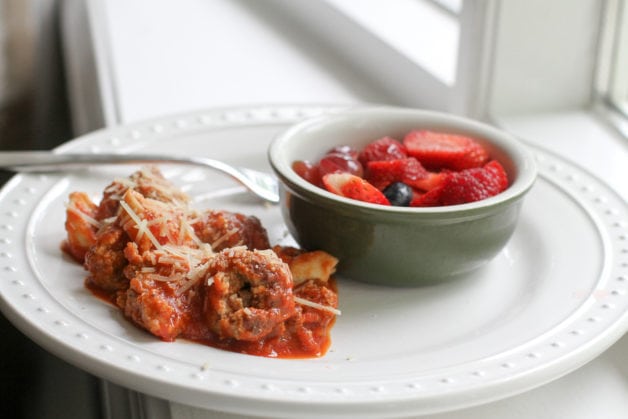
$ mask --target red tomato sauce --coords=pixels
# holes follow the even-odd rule
[[[88,271],[85,286],[97,297],[117,307],[131,323],[166,342],[186,339],[220,349],[259,356],[286,358],[318,357],[324,355],[330,345],[330,334],[337,312],[338,300],[336,287],[332,277],[338,259],[321,251],[307,252],[294,248],[278,246],[271,248],[266,231],[257,217],[217,210],[197,210],[187,205],[190,199],[172,184],[154,167],[137,171],[126,179],[116,179],[105,190],[98,206],[83,192],[71,192],[66,210],[66,238],[61,248]]]
[[[288,359],[298,359],[318,357],[325,355],[331,344],[331,331],[337,317],[332,313],[306,307],[299,307],[297,313],[268,336],[258,341],[241,341],[234,339],[223,339],[211,331],[200,312],[201,308],[197,303],[196,307],[187,307],[188,314],[184,332],[178,337],[200,344],[223,350],[257,356]],[[109,292],[100,288],[87,278],[84,286],[97,298],[117,308],[117,292]],[[334,279],[330,279],[324,287],[337,295],[337,287]],[[315,302],[316,296],[306,291],[300,294],[305,298]],[[134,325],[143,330],[138,324]]]

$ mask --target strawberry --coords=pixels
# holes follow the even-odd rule
[[[442,172],[437,185],[423,194],[417,194],[410,205],[413,206],[431,206],[454,205],[477,201],[496,195],[506,189],[508,185],[508,180],[506,172],[500,163],[494,160],[479,168],[472,168],[456,172]]]
[[[404,145],[399,141],[391,137],[383,137],[368,144],[359,154],[358,159],[365,167],[369,161],[389,160],[402,159],[407,157],[407,153]]]
[[[397,182],[402,182],[410,186],[415,186],[415,183],[427,177],[428,173],[416,158],[405,158],[405,159],[370,161],[367,164],[367,169],[365,178],[378,189],[382,190],[392,183]]]
[[[438,187],[443,184],[448,175],[449,171],[436,172],[432,172],[426,171],[426,176],[415,180],[413,183],[414,187],[423,191],[429,191]]]
[[[481,167],[488,159],[488,151],[479,143],[475,140],[466,136],[443,133],[425,130],[416,130],[408,133],[404,138],[403,143],[409,156],[415,157],[429,170],[439,170],[446,169],[458,171],[470,168]]]
[[[492,160],[483,166],[484,171],[479,174],[479,178],[485,186],[487,191],[492,194],[491,196],[501,192],[509,186],[508,176],[503,166],[496,160]]]
[[[381,205],[390,205],[388,200],[381,191],[376,188],[365,180],[357,176],[347,173],[331,173],[324,176],[322,180],[325,188],[329,191],[338,195],[348,198]]]
[[[441,205],[439,196],[440,194],[440,189],[436,189],[427,192],[423,192],[415,190],[411,201],[409,205],[411,207],[426,207],[437,206]]]

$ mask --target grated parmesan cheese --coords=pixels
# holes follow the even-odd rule
[[[81,211],[77,208],[71,203],[71,204],[66,205],[66,209],[70,212],[77,215],[83,219],[91,225],[97,228],[101,227],[102,223],[90,216]]]
[[[125,201],[120,201],[121,206],[127,214],[135,223],[138,230],[138,236],[140,231],[143,231],[155,247],[160,250],[164,248],[162,246],[159,242],[154,236],[150,230],[143,224],[140,218]]]
[[[295,302],[302,305],[317,309],[330,312],[336,315],[341,315],[341,311],[333,307],[324,305],[305,299],[298,297],[295,296],[294,299]]]
[[[233,228],[233,229],[228,231],[212,243],[212,247],[215,248],[217,247],[229,238],[235,234],[237,234],[239,230],[237,228]]]
[[[253,252],[267,257],[285,259],[272,249],[256,250],[245,246],[247,231],[240,230],[247,225],[225,219],[210,234],[218,236],[213,243],[206,243],[200,240],[205,228],[213,229],[216,223],[205,212],[192,209],[188,206],[190,201],[187,195],[161,176],[158,170],[142,169],[127,179],[117,179],[105,190],[106,210],[117,210],[116,216],[100,221],[89,215],[91,210],[81,210],[80,203],[72,202],[66,206],[68,213],[81,217],[81,228],[88,224],[105,233],[109,232],[108,225],[126,231],[124,255],[128,260],[125,275],[134,281],[149,282],[141,285],[149,292],[158,292],[166,305],[174,303],[178,310],[197,309],[197,298],[205,298],[205,292],[198,292],[199,287],[213,287],[211,293],[223,285],[220,280],[222,276],[232,274],[230,264],[216,263],[214,248],[228,247],[219,253],[233,259],[240,252]],[[286,293],[295,287],[306,279],[327,281],[336,263],[331,257],[325,258],[313,252],[287,252],[285,256],[291,263],[286,262],[292,278],[285,278]],[[329,303],[312,301],[307,298],[296,297],[293,292],[293,304],[299,304],[303,310],[317,310],[339,316],[342,312]],[[152,306],[143,306],[141,300],[134,301],[127,296],[124,303],[139,304],[142,311],[142,319],[134,321],[152,332]],[[259,309],[254,302],[249,307],[247,302],[242,309],[247,316],[256,316]],[[246,267],[255,273],[267,268],[252,258],[252,264]],[[165,332],[168,338],[175,338],[180,329]],[[322,321],[321,330],[327,332],[331,326]],[[207,363],[202,366],[203,371],[211,367]],[[234,298],[232,293],[219,298]],[[172,318],[154,320],[168,322]],[[270,356],[278,356],[273,348]]]

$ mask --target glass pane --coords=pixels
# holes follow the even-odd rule
[[[395,0],[391,2],[387,2],[380,0],[326,0],[339,10],[356,21],[372,33],[427,71],[447,86],[453,86],[456,80],[456,72],[460,26],[458,18],[432,0]],[[453,6],[457,7],[462,5],[462,0],[438,0],[438,3],[449,3]]]
[[[628,116],[628,1],[624,0],[612,0],[607,3],[606,23],[606,31],[603,35],[602,44],[603,51],[600,66],[600,74],[599,89],[601,94],[616,107],[621,110]]]
[[[462,5],[464,0],[428,0],[449,12],[456,15],[460,13],[462,9]]]

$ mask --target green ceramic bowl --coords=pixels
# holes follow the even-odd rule
[[[523,199],[533,184],[537,173],[533,158],[524,146],[512,136],[493,127],[468,119],[435,112],[399,108],[378,107],[356,109],[306,120],[292,127],[274,139],[269,149],[269,161],[280,181],[281,211],[290,232],[301,247],[311,250],[322,249],[339,258],[338,273],[342,276],[370,283],[401,286],[413,286],[449,280],[466,274],[486,264],[506,245],[516,226]],[[492,158],[499,160],[507,172],[510,182],[508,189],[494,197],[473,203],[451,206],[419,208],[381,206],[344,198],[310,184],[291,169],[292,163],[297,160],[316,161],[334,146],[347,145],[361,148],[371,141],[386,135],[399,138],[412,129],[428,129],[468,135],[480,140],[489,150]]]

